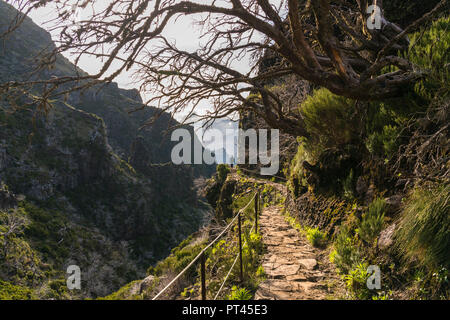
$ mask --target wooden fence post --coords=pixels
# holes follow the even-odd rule
[[[206,261],[205,254],[204,251],[201,256],[201,292],[202,300],[206,300],[206,270],[205,265]]]
[[[241,226],[241,212],[239,212],[238,215],[238,223],[239,241],[239,249],[240,267],[240,278],[241,284],[243,281],[243,270],[242,253],[242,243]]]
[[[254,208],[255,212],[255,232],[258,233],[258,213],[259,197],[259,190],[258,190],[256,195],[255,198]]]

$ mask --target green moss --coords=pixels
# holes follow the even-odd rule
[[[149,275],[160,276],[169,272],[177,273],[183,270],[200,252],[204,246],[204,241],[197,243],[191,244],[192,238],[191,236],[185,240],[177,247],[173,249],[171,254],[166,258],[155,265],[148,268],[147,272]],[[191,268],[187,275],[189,277],[195,277],[197,274],[195,268]]]
[[[0,280],[0,300],[29,300],[34,299],[36,298],[34,294],[32,289],[28,288],[29,287],[18,286],[11,283]]]
[[[100,297],[96,299],[98,300],[142,300],[142,296],[139,294],[131,294],[130,292],[132,288],[140,282],[141,281],[138,280],[131,282],[121,288],[117,291],[105,297]]]

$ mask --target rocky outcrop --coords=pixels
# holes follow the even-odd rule
[[[394,239],[394,234],[396,227],[396,223],[393,223],[390,225],[380,233],[377,243],[377,247],[383,250],[388,248],[392,246]]]
[[[226,180],[221,189],[219,198],[217,202],[217,206],[216,210],[218,219],[223,220],[233,217],[233,210],[231,207],[233,200],[233,195],[235,192],[237,181],[235,180]]]
[[[337,197],[331,197],[331,198],[315,194],[311,192],[307,192],[297,197],[290,192],[288,192],[285,205],[291,216],[295,217],[302,226],[317,227],[322,230],[328,233],[326,234],[333,235],[338,230],[338,226],[344,221],[347,216],[353,214],[357,217],[362,216],[362,208],[360,208],[351,203]]]
[[[17,204],[17,199],[14,194],[8,191],[5,185],[1,183],[0,186],[0,210],[6,210],[15,207]]]
[[[308,184],[314,187],[315,191],[325,193],[330,191],[335,192],[341,189],[343,182],[347,177],[351,169],[354,176],[359,176],[361,172],[361,168],[357,165],[362,161],[362,151],[351,145],[350,145],[344,149],[338,148],[330,148],[322,152],[316,164],[312,165],[306,161],[303,162],[303,166]]]
[[[217,175],[216,174],[213,178],[209,179],[203,191],[204,194],[208,202],[213,208],[217,208],[217,201],[219,200],[220,194],[221,189],[223,185],[223,182],[222,182],[217,179]]]

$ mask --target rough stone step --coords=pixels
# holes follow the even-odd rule
[[[283,240],[283,244],[288,245],[295,245],[299,243],[299,240],[289,239],[290,238],[286,238]]]
[[[290,275],[296,275],[300,269],[300,265],[277,265],[274,267],[270,267],[264,268],[265,272],[269,277],[278,278],[283,278]]]
[[[316,259],[302,259],[298,260],[298,263],[303,266],[307,269],[309,270],[313,270],[317,267],[317,263]]]
[[[281,215],[280,208],[276,207],[266,207],[263,211],[259,221],[262,239],[266,251],[262,261],[262,265],[268,278],[260,284],[255,295],[255,299],[284,300],[321,299],[329,295],[329,287],[322,281],[333,277],[327,273],[326,266],[324,271],[319,265],[317,260],[319,249],[313,248],[305,238],[305,237],[285,221],[285,217]]]
[[[303,274],[300,274],[296,275],[292,275],[286,276],[286,280],[289,281],[303,281],[310,280]]]
[[[311,282],[305,281],[307,282],[299,282],[301,289],[307,293],[313,289],[316,288],[317,284],[316,282]]]
[[[293,292],[301,290],[301,287],[299,283],[285,280],[272,279],[268,279],[261,283],[259,287],[260,288],[270,291],[280,291]]]
[[[288,264],[295,264],[295,260],[291,260],[288,258],[283,257],[274,254],[265,259],[264,258],[264,263],[271,264],[269,263]]]
[[[255,296],[255,300],[296,300],[295,295],[288,292],[277,290],[269,290],[261,288],[259,288],[256,293]]]

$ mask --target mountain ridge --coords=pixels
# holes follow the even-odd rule
[[[27,288],[33,296],[44,298],[65,298],[94,297],[108,294],[136,276],[145,274],[146,267],[167,255],[173,246],[200,227],[208,207],[198,198],[193,182],[196,177],[207,176],[214,171],[214,166],[154,165],[169,162],[173,143],[163,131],[169,129],[170,115],[164,113],[153,126],[139,130],[144,121],[160,111],[152,108],[129,114],[131,110],[143,105],[137,90],[119,89],[115,82],[104,85],[69,94],[66,100],[55,101],[52,107],[44,113],[35,105],[24,107],[29,101],[26,96],[15,96],[14,106],[6,96],[2,96],[0,114],[0,200],[1,206],[0,227],[10,231],[0,238],[0,246],[3,250],[5,262],[0,268],[0,280]],[[0,81],[19,81],[26,79],[39,52],[54,47],[49,34],[26,18],[23,24],[7,37],[0,50]],[[34,79],[47,79],[56,75],[62,76],[81,71],[59,54],[54,66],[34,75]],[[71,264],[79,265],[83,276],[81,292],[71,292],[64,288],[65,270]],[[4,32],[10,20],[17,12],[11,5],[0,1],[0,33]],[[20,228],[11,231],[10,221],[13,217],[20,222]],[[20,265],[23,257],[33,262],[32,266]],[[139,163],[129,163],[129,159],[144,159]],[[27,254],[22,252],[26,246]]]

